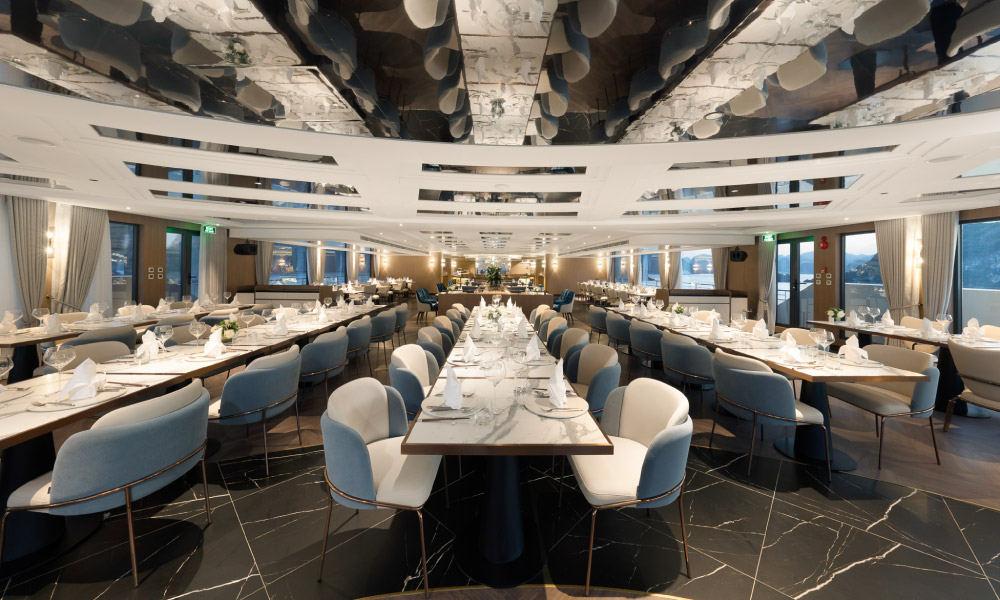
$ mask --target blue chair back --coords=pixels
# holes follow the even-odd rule
[[[717,351],[713,363],[713,372],[717,393],[729,402],[723,404],[725,410],[740,418],[753,419],[753,411],[759,412],[758,422],[788,426],[790,420],[795,420],[796,416],[794,391],[789,381],[781,375],[775,373],[758,361],[728,354]],[[768,414],[779,419],[769,418]]]
[[[394,330],[397,332],[405,329],[409,313],[407,304],[400,304],[395,310],[395,323]]]
[[[415,343],[433,355],[439,366],[444,365],[447,356],[444,351],[443,347],[433,342],[418,339]]]
[[[224,384],[219,415],[219,423],[225,425],[239,425],[259,422],[283,412],[292,406],[296,400],[302,359],[298,353],[297,347],[293,346],[294,359],[289,360],[284,357],[285,353],[260,358],[251,363],[244,371],[231,375]],[[268,366],[279,360],[287,360],[282,364]]]
[[[445,292],[447,289],[446,285],[444,283],[438,282],[436,285],[438,292],[441,293]]]
[[[592,305],[589,309],[589,324],[592,329],[597,329],[602,331],[606,330],[607,312],[603,309]]]
[[[308,383],[319,382],[339,374],[346,368],[348,339],[346,327],[340,327],[336,331],[322,334],[301,349],[301,374],[325,371],[327,372],[314,375],[300,375],[300,381]]]
[[[610,338],[614,338],[616,342],[621,343],[628,344],[631,338],[630,333],[630,321],[626,318],[608,318],[606,322],[607,332]]]
[[[674,343],[666,337],[661,336],[660,341],[661,356],[664,372],[668,380],[676,384],[680,384],[686,381],[690,383],[700,383],[704,386],[711,385],[714,380],[712,354],[708,349],[698,344]]]
[[[347,359],[351,359],[366,354],[371,340],[372,326],[372,319],[360,319],[350,323],[347,327],[348,343]]]
[[[395,329],[396,317],[394,312],[386,310],[371,319],[371,323],[370,342],[378,342],[388,340],[393,334]]]

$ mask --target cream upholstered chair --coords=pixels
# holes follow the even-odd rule
[[[59,313],[57,314],[59,321],[61,325],[71,324],[77,321],[85,320],[90,313],[84,312],[71,312],[69,313]]]
[[[1000,376],[997,371],[998,357],[995,350],[971,347],[958,343],[949,342],[949,348],[958,372],[965,385],[965,390],[956,398],[950,398],[944,424],[944,431],[948,430],[954,409],[955,402],[959,399],[976,406],[1000,412]]]
[[[922,319],[911,316],[903,316],[900,320],[900,325],[906,328],[920,330],[922,327]],[[931,354],[936,354],[940,348],[937,345],[903,342],[908,344],[910,349],[916,350]],[[932,321],[932,325],[934,329],[940,331],[941,327],[936,321]]]
[[[781,332],[780,339],[783,341],[789,338],[793,339],[797,345],[801,345],[813,347],[816,346],[816,342],[811,339],[809,330],[791,327],[792,328],[786,328]]]
[[[982,325],[981,328],[985,337],[996,339],[1000,339],[1000,327],[992,325]]]
[[[422,342],[432,343],[438,346],[442,352],[442,356],[446,359],[450,354],[454,346],[450,338],[445,335],[438,327],[428,326],[418,329],[418,345]]]
[[[587,400],[590,410],[595,413],[600,413],[604,408],[608,394],[617,387],[620,379],[621,369],[618,359],[618,353],[612,347],[599,344],[588,344],[580,350],[572,354],[565,362],[565,372],[575,392],[581,397]]]
[[[1000,6],[995,2],[980,2],[974,9],[968,8],[957,21],[947,52],[947,56],[954,56],[965,43],[1000,26]],[[925,4],[928,0],[922,0]],[[918,0],[910,0],[915,2]]]
[[[117,314],[120,316],[132,316],[135,314],[136,306],[123,306],[117,309]],[[150,305],[140,305],[144,312],[153,312],[157,309]]]
[[[555,345],[555,351],[552,353],[558,358],[568,359],[567,355],[574,347],[589,343],[590,332],[576,327],[561,330],[561,333],[557,332],[558,339]]]
[[[389,370],[391,386],[399,392],[403,400],[409,418],[415,416],[420,409],[420,405],[429,393],[438,374],[440,367],[434,355],[429,351],[416,344],[407,344],[394,349],[390,359]]]
[[[567,329],[568,325],[566,319],[558,316],[553,316],[542,323],[539,334],[544,343],[548,345],[551,341],[555,333],[558,331]]]
[[[708,322],[711,312],[710,310],[700,310],[692,313],[691,317],[699,321],[704,322]]]
[[[854,28],[853,33],[858,42],[868,46],[872,46],[888,39],[894,38],[906,32],[921,22],[930,9],[930,0],[884,0],[875,4],[854,19],[853,24]]]
[[[757,425],[766,423],[780,425],[815,425],[823,428],[826,448],[828,482],[831,478],[829,440],[823,414],[816,408],[796,400],[790,382],[781,375],[775,373],[764,363],[753,359],[732,355],[718,349],[714,353],[713,370],[717,396],[716,408],[708,448],[712,448],[720,403],[726,403],[726,410],[739,418],[752,419],[753,424],[747,473],[751,470]]]
[[[329,399],[327,409],[320,418],[326,459],[325,477],[329,492],[326,524],[320,559],[319,576],[321,580],[334,501],[348,508],[361,509],[389,508],[416,512],[419,524],[425,596],[429,595],[423,525],[423,505],[430,496],[441,457],[428,455],[405,455],[401,453],[401,443],[408,429],[405,406],[397,391],[372,378],[364,378],[349,382],[335,390]]]
[[[118,341],[103,341],[73,346],[76,356],[73,360],[62,369],[74,369],[88,358],[99,365],[104,362],[129,355],[130,351],[126,345]],[[45,365],[35,369],[32,375],[37,376],[58,372],[54,367]]]
[[[570,455],[570,461],[581,492],[591,506],[591,529],[585,590],[588,596],[597,511],[605,509],[662,507],[678,500],[687,575],[691,576],[687,548],[683,502],[685,472],[692,431],[692,421],[688,415],[688,401],[681,392],[660,381],[641,378],[611,392],[605,405],[601,426],[615,447],[612,455]]]

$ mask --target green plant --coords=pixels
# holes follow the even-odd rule
[[[502,280],[502,275],[500,266],[489,266],[486,270],[486,280],[488,284],[493,287],[497,287],[501,284]]]
[[[683,306],[679,305],[679,303],[675,303],[671,308],[670,310],[677,314],[684,314],[685,310]]]

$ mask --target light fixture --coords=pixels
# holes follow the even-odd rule
[[[707,120],[713,121],[721,119],[725,116],[724,112],[716,110],[708,113],[703,118]]]
[[[849,217],[844,217],[844,221],[848,221],[849,219]]]
[[[132,210],[132,207],[128,206],[126,206],[125,209],[128,210]]]
[[[55,143],[42,139],[32,137],[22,136],[17,136],[16,139],[21,142],[24,143],[36,145],[40,145],[48,147],[54,147],[57,145]]]

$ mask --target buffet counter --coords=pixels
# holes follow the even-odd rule
[[[555,296],[548,293],[521,293],[499,292],[469,293],[459,292],[445,292],[438,294],[439,313],[443,315],[454,303],[460,303],[470,309],[480,304],[480,298],[484,298],[489,305],[493,296],[501,295],[501,302],[505,304],[509,298],[520,307],[526,316],[541,304],[545,304],[551,307]]]
[[[320,301],[326,297],[332,297],[334,302],[343,294],[339,290],[335,290],[329,285],[318,286],[296,285],[255,285],[242,287],[237,290],[237,298],[242,302],[253,304],[269,303],[276,304],[288,304],[292,302]]]
[[[672,289],[668,291],[666,300],[669,305],[676,303],[686,307],[696,307],[700,310],[715,310],[720,314],[723,323],[728,323],[733,316],[747,310],[748,306],[746,293],[737,291],[700,289]],[[666,290],[657,290],[657,296],[659,299]]]

